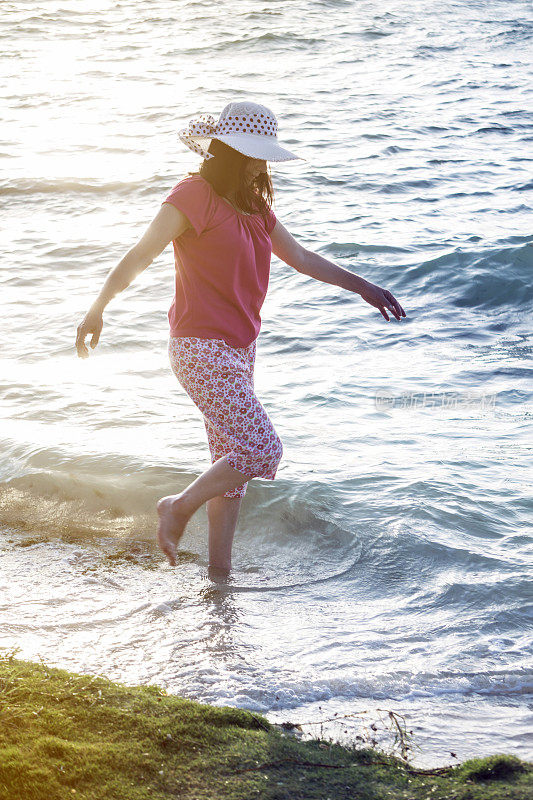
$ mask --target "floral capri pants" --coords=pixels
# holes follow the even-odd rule
[[[210,339],[194,337],[169,337],[168,351],[171,367],[179,382],[202,413],[210,450],[212,464],[224,456],[231,467],[247,476],[247,480],[257,477],[273,480],[283,453],[283,446],[266,411],[254,393],[254,368],[256,349],[256,341],[243,348],[234,348],[221,339]],[[247,487],[247,481],[239,486],[224,493],[224,497],[244,497]]]

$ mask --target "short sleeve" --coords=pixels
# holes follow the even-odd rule
[[[277,219],[274,213],[270,208],[267,212],[266,225],[266,229],[269,236],[276,225]]]
[[[195,176],[187,176],[176,185],[162,203],[170,203],[183,213],[187,217],[199,237],[208,226],[212,211],[212,205],[208,187],[204,181],[196,179]]]

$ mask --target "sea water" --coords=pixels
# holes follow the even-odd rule
[[[1,554],[0,645],[30,659],[132,683],[156,683],[187,698],[255,710],[276,722],[302,723],[303,732],[348,740],[371,733],[384,745],[393,737],[383,720],[394,711],[414,736],[414,762],[431,766],[502,751],[531,759],[531,425],[532,171],[531,7],[520,0],[421,2],[211,2],[51,0],[3,3],[0,23],[3,120],[0,147],[2,217],[0,486]],[[394,293],[408,317],[389,321],[354,293],[313,280],[274,257],[257,349],[256,390],[285,445],[276,481],[250,481],[235,537],[232,574],[225,584],[208,578],[205,508],[196,513],[181,541],[177,568],[171,569],[154,543],[157,498],[182,489],[210,464],[202,417],[172,375],[167,355],[167,313],[175,289],[172,246],[106,308],[100,343],[85,361],[76,357],[74,333],[109,272],[142,235],[169,190],[201,161],[176,136],[197,112],[218,115],[228,101],[242,99],[264,103],[278,115],[280,142],[308,160],[271,165],[278,219],[303,246]]]

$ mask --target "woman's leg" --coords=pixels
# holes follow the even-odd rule
[[[255,355],[255,341],[247,348],[235,349],[220,340],[208,340],[192,337],[170,338],[169,351],[171,366],[180,383],[204,416],[214,464],[180,493],[162,498],[157,505],[159,519],[158,536],[160,547],[167,556],[171,565],[175,565],[176,548],[189,519],[202,504],[222,494],[227,499],[242,498],[246,490],[246,483],[255,476],[273,480],[282,454],[282,444],[266,411],[254,393],[253,370]],[[219,446],[224,454],[218,458]]]
[[[233,540],[242,501],[242,497],[231,497],[217,496],[206,502],[209,526],[209,536],[208,540],[209,554],[209,568],[225,571],[231,571],[231,553]]]
[[[182,536],[189,519],[202,504],[239,486],[251,478],[232,468],[224,457],[217,461],[179,494],[167,496],[160,499],[157,504],[157,510],[159,518],[158,537],[159,546],[168,558],[171,565],[175,565],[175,555],[177,545]],[[235,498],[224,498],[228,501]]]

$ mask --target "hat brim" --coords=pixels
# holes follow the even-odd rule
[[[246,156],[254,158],[277,162],[293,160],[305,160],[296,154],[280,146],[277,142],[269,141],[269,137],[244,134],[224,134],[219,136],[213,137],[227,144]]]
[[[222,134],[211,138],[203,137],[190,137],[206,151],[207,151],[212,138],[222,141],[226,144],[244,155],[253,158],[262,159],[274,162],[281,162],[293,160],[302,160],[306,161],[306,159],[292,152],[273,141],[269,141],[269,137],[261,135],[256,136],[249,134]]]

